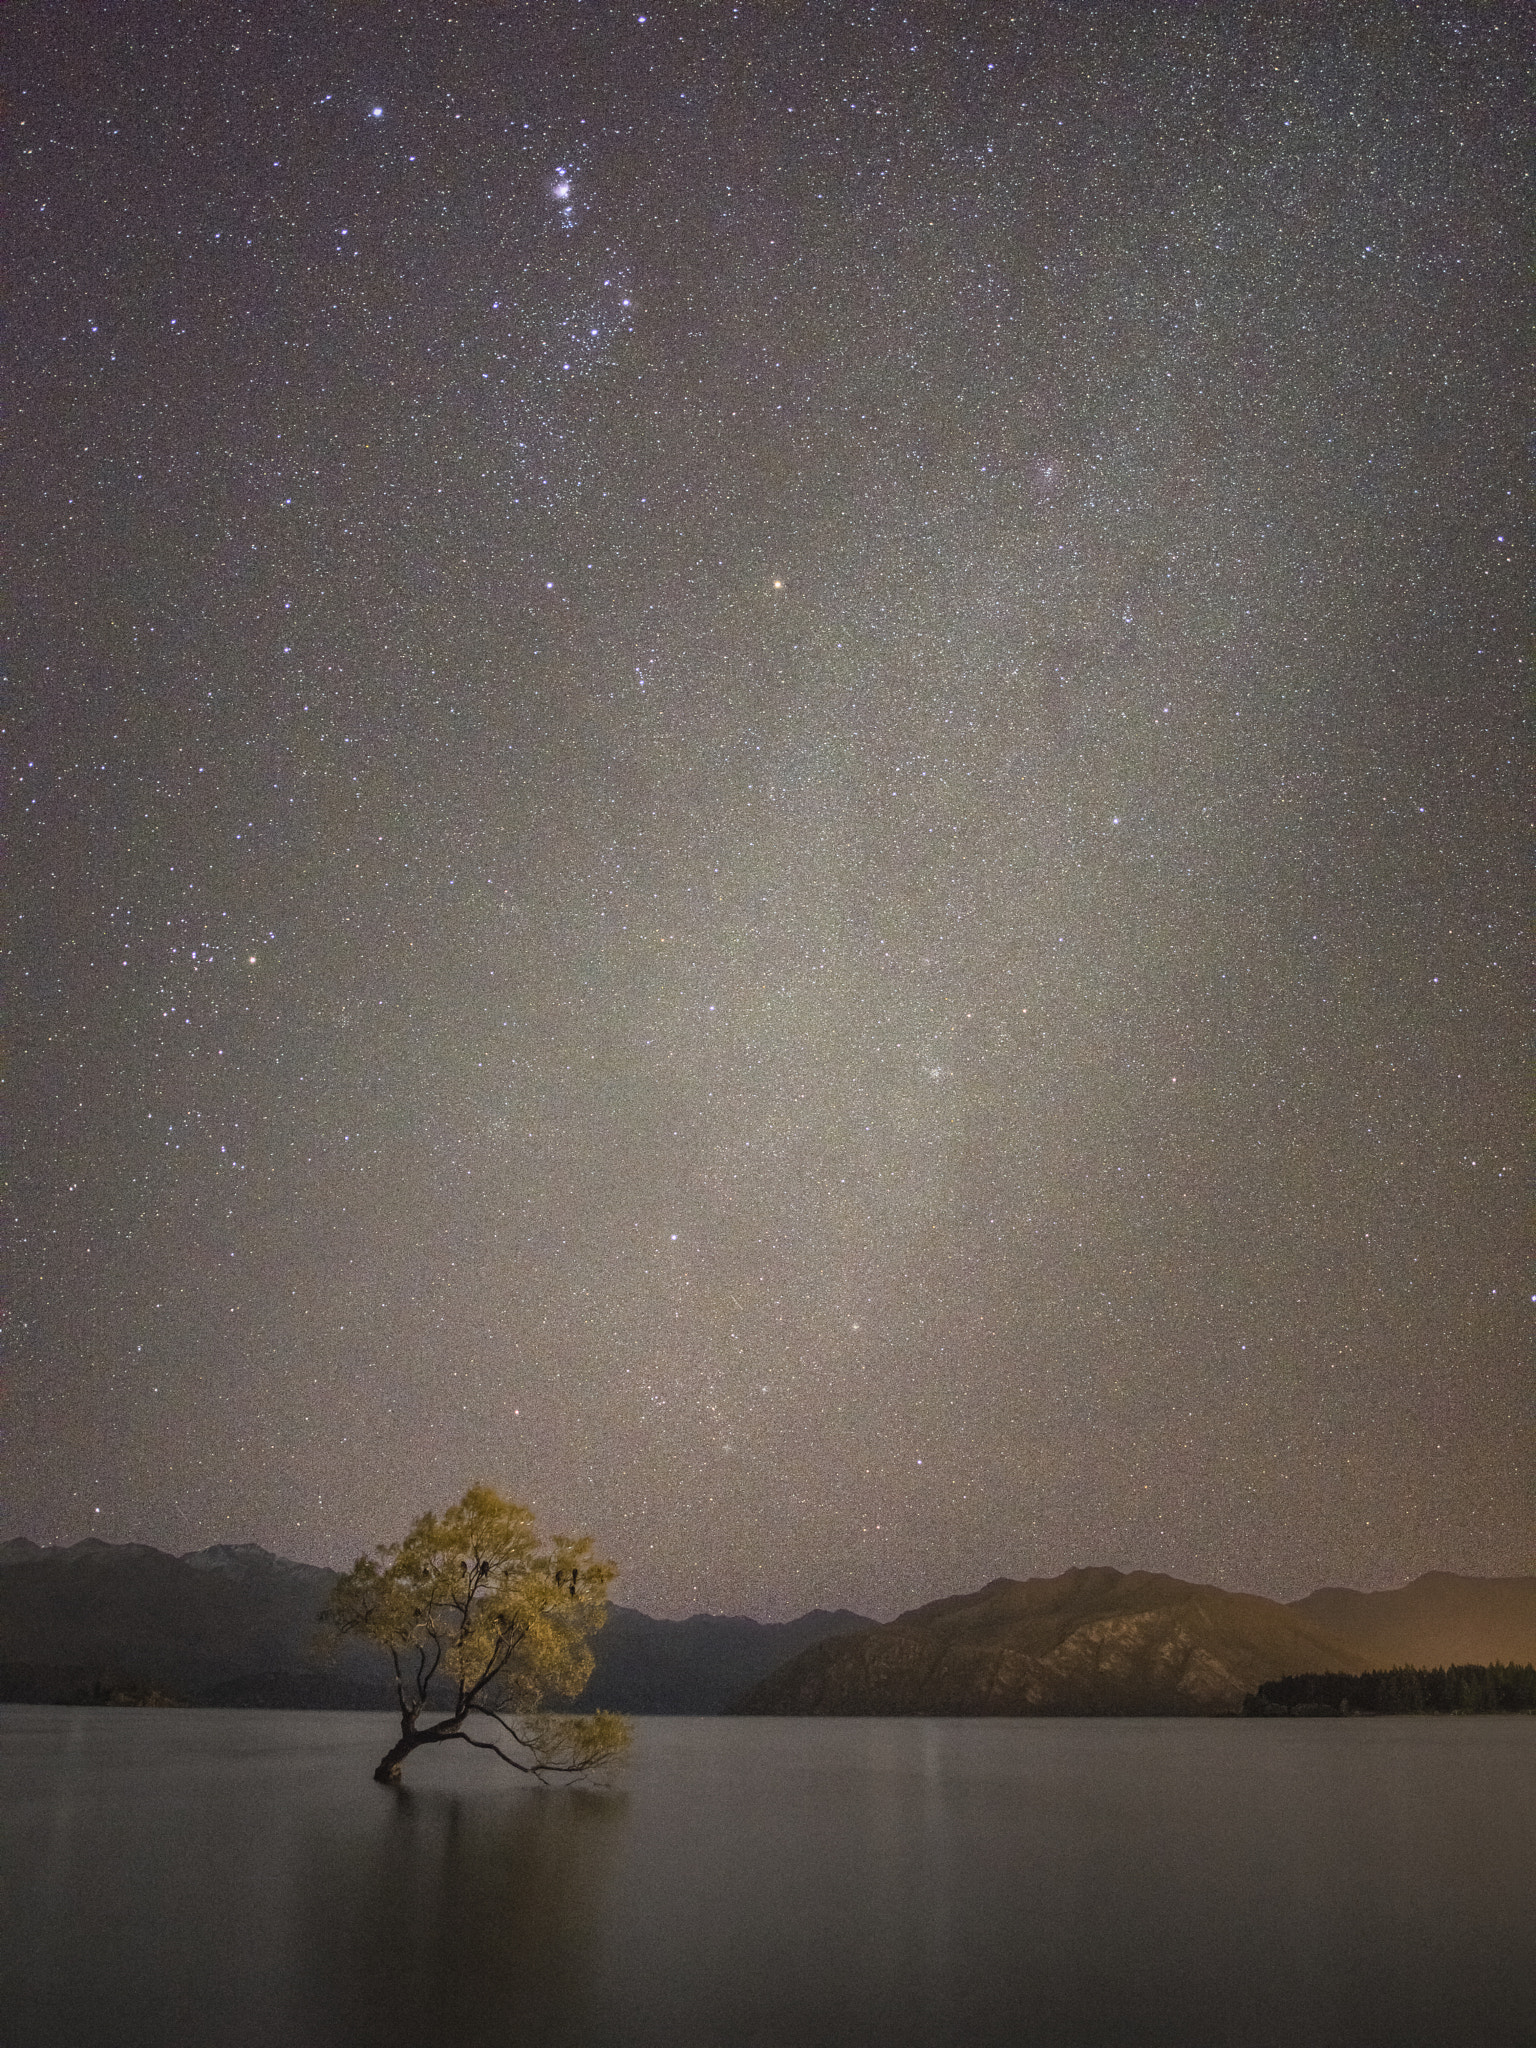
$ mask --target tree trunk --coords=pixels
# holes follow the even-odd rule
[[[373,1774],[376,1781],[382,1784],[399,1784],[401,1768],[405,1759],[422,1739],[412,1731],[407,1731],[380,1761]]]
[[[399,1784],[403,1762],[415,1748],[447,1740],[458,1734],[464,1717],[460,1717],[439,1722],[425,1729],[418,1729],[414,1724],[414,1716],[403,1717],[401,1737],[380,1761],[373,1774],[376,1781],[383,1784]]]

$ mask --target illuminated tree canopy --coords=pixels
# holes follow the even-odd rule
[[[539,1711],[547,1697],[571,1698],[581,1691],[594,1666],[588,1639],[606,1620],[606,1592],[618,1567],[595,1556],[592,1538],[556,1536],[541,1545],[532,1511],[478,1484],[442,1514],[422,1514],[401,1543],[379,1546],[378,1562],[363,1556],[339,1581],[320,1619],[335,1637],[358,1636],[384,1646],[392,1658],[401,1723],[400,1737],[373,1773],[380,1783],[398,1783],[405,1758],[423,1746],[457,1740],[491,1751],[514,1768],[545,1781],[586,1774],[618,1757],[628,1745],[629,1725],[617,1714],[553,1715]]]

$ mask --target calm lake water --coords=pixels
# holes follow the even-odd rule
[[[10,2048],[216,2048],[485,2041],[516,2048],[919,2048],[1094,2044],[1486,2048],[1536,2041],[1536,1721],[1407,1719],[1345,1722],[640,1720],[632,1762],[615,1791],[538,1791],[470,1750],[413,1758],[400,1794],[370,1781],[392,1725],[372,1715],[0,1707],[0,2031]]]

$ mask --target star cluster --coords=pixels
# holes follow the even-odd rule
[[[1501,9],[662,7],[166,10],[135,1],[102,13],[19,6],[13,26],[14,411],[12,1320],[2,1488],[14,1524],[41,1540],[247,1541],[338,1562],[484,1475],[621,1559],[621,1597],[654,1611],[895,1609],[993,1577],[1109,1561],[1284,1594],[1443,1569],[1530,1570],[1530,1402],[1518,1226],[1519,868],[1519,13]]]

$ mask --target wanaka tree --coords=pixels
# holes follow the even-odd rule
[[[460,1740],[493,1752],[514,1768],[543,1780],[573,1778],[614,1760],[629,1743],[629,1726],[609,1712],[580,1717],[539,1712],[545,1699],[579,1694],[594,1666],[588,1640],[606,1619],[606,1591],[618,1568],[595,1557],[591,1538],[556,1537],[541,1545],[532,1511],[478,1484],[442,1514],[424,1513],[400,1543],[378,1547],[378,1560],[362,1557],[335,1587],[320,1620],[337,1637],[358,1636],[382,1645],[392,1657],[401,1734],[373,1774],[380,1783],[397,1783],[407,1756],[428,1745]]]

